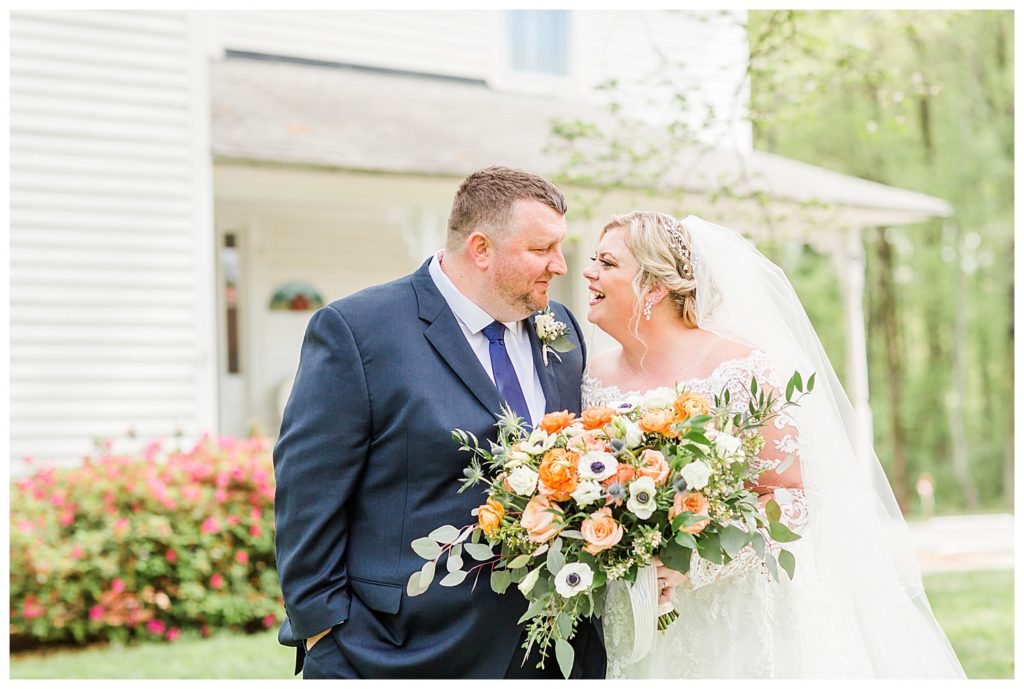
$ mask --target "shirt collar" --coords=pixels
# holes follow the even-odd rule
[[[441,267],[441,261],[443,257],[443,250],[439,250],[433,257],[428,267],[428,271],[435,285],[441,293],[456,317],[461,322],[474,334],[479,334],[483,328],[492,323],[495,319],[461,292],[444,272]],[[521,321],[503,323],[514,336],[520,335]]]

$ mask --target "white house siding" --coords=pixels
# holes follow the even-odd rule
[[[22,457],[31,456],[34,464],[70,464],[91,451],[94,436],[135,444],[179,433],[189,437],[214,428],[215,363],[213,353],[211,189],[205,47],[201,27],[185,13],[69,12],[13,12],[10,19],[10,212],[11,464],[14,475],[27,469]]]
[[[488,12],[474,11],[343,11],[232,11],[215,13],[216,41],[226,49],[442,75],[482,80],[486,78],[489,66],[486,60],[490,24]]]
[[[708,105],[721,116],[733,113],[738,104],[747,102],[743,80],[748,51],[745,32],[739,25],[743,14],[703,11],[575,10],[570,13],[570,75],[563,80],[515,75],[508,71],[505,11],[240,11],[211,13],[213,53],[232,50],[489,81],[491,87],[520,91],[535,91],[563,97],[597,99],[592,87],[609,79],[618,79],[630,97],[624,105],[640,116],[663,119],[676,113],[665,111],[670,99],[662,97],[652,109],[647,102],[654,92],[650,82],[640,86],[639,79],[657,74],[662,59],[686,65],[677,84],[685,84],[690,103],[690,121],[707,142],[752,147],[749,126],[731,118],[721,129],[701,126]]]

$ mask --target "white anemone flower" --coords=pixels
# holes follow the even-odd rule
[[[626,505],[627,509],[642,520],[648,519],[656,509],[655,499],[656,495],[656,487],[653,478],[645,476],[637,479],[628,485],[629,498]]]
[[[589,590],[592,583],[594,574],[590,567],[584,563],[571,563],[563,566],[555,576],[554,581],[556,590],[563,598],[569,598],[579,593]]]

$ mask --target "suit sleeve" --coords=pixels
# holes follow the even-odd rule
[[[350,598],[345,555],[348,537],[348,505],[367,461],[371,431],[369,395],[361,357],[350,327],[339,312],[330,306],[320,309],[310,321],[302,345],[299,366],[290,397],[284,412],[280,436],[274,450],[276,549],[278,572],[292,635],[298,641],[347,620]]]

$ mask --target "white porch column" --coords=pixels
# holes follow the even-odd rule
[[[834,246],[833,259],[840,281],[844,311],[844,328],[846,337],[845,388],[849,396],[860,426],[860,437],[855,439],[856,448],[862,459],[866,459],[866,453],[870,452],[873,441],[873,422],[869,403],[867,346],[866,341],[866,322],[863,304],[866,266],[864,249],[860,228],[855,227],[844,230],[840,239]]]
[[[415,263],[415,268],[419,267],[420,263],[444,246],[447,229],[447,216],[438,209],[422,205],[404,205],[389,212],[389,220],[399,226],[406,250]]]

